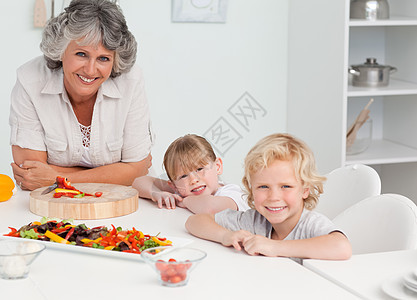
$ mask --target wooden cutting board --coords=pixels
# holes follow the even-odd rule
[[[72,186],[83,192],[93,194],[96,192],[102,192],[102,197],[93,197],[89,196],[80,198],[71,198],[67,197],[53,198],[54,191],[42,196],[41,194],[46,188],[46,186],[35,190],[30,193],[30,211],[38,215],[52,218],[55,217],[65,219],[70,218],[79,220],[111,218],[126,215],[135,212],[138,208],[138,191],[131,187],[112,184],[98,183],[79,183]]]

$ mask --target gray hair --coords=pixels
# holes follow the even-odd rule
[[[117,5],[107,0],[73,0],[64,12],[49,21],[44,29],[40,48],[43,53],[49,69],[59,69],[63,66],[61,59],[69,43],[73,40],[82,40],[82,45],[99,45],[101,42],[105,48],[115,52],[115,58],[112,71],[110,77],[116,77],[125,72],[129,71],[136,61],[137,44],[133,34],[129,31],[123,14]]]

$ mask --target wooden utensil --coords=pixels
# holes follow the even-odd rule
[[[46,22],[46,6],[44,0],[37,0],[35,1],[34,16],[34,27],[41,28],[45,26]]]
[[[53,192],[48,194],[42,195],[45,187],[35,190],[30,193],[30,211],[38,215],[49,217],[56,217],[64,219],[70,218],[83,220],[109,218],[121,216],[135,212],[138,208],[138,191],[131,187],[112,184],[96,183],[81,183],[73,185],[80,191],[94,195],[95,192],[102,192],[102,197],[94,197],[88,196],[80,198],[71,198],[67,197],[53,198]]]
[[[357,133],[363,124],[369,119],[369,115],[370,111],[369,108],[372,103],[373,103],[374,99],[372,97],[365,107],[359,114],[355,121],[351,126],[347,132],[347,142],[346,140],[347,147],[350,147],[354,142],[356,138]]]

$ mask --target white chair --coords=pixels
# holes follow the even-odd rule
[[[337,168],[325,176],[328,178],[324,184],[324,193],[320,196],[318,204],[315,210],[332,219],[347,208],[360,201],[371,196],[378,195],[381,193],[381,181],[377,172],[369,166],[358,164]]]
[[[352,206],[333,219],[333,221],[337,227],[344,231],[351,243],[353,254],[358,254],[413,249],[417,249],[417,208],[416,204],[406,197],[398,194],[382,194],[365,199]]]

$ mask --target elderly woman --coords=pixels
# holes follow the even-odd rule
[[[136,177],[146,175],[151,164],[151,156],[152,136],[149,112],[141,73],[134,65],[136,59],[137,45],[134,37],[128,29],[124,16],[117,5],[107,0],[73,0],[63,13],[48,22],[44,31],[40,47],[44,56],[33,59],[19,68],[17,72],[17,82],[12,92],[10,118],[12,151],[14,162],[11,164],[16,182],[23,189],[31,190],[54,183],[57,175],[65,176],[72,182],[98,182],[130,185]]]

